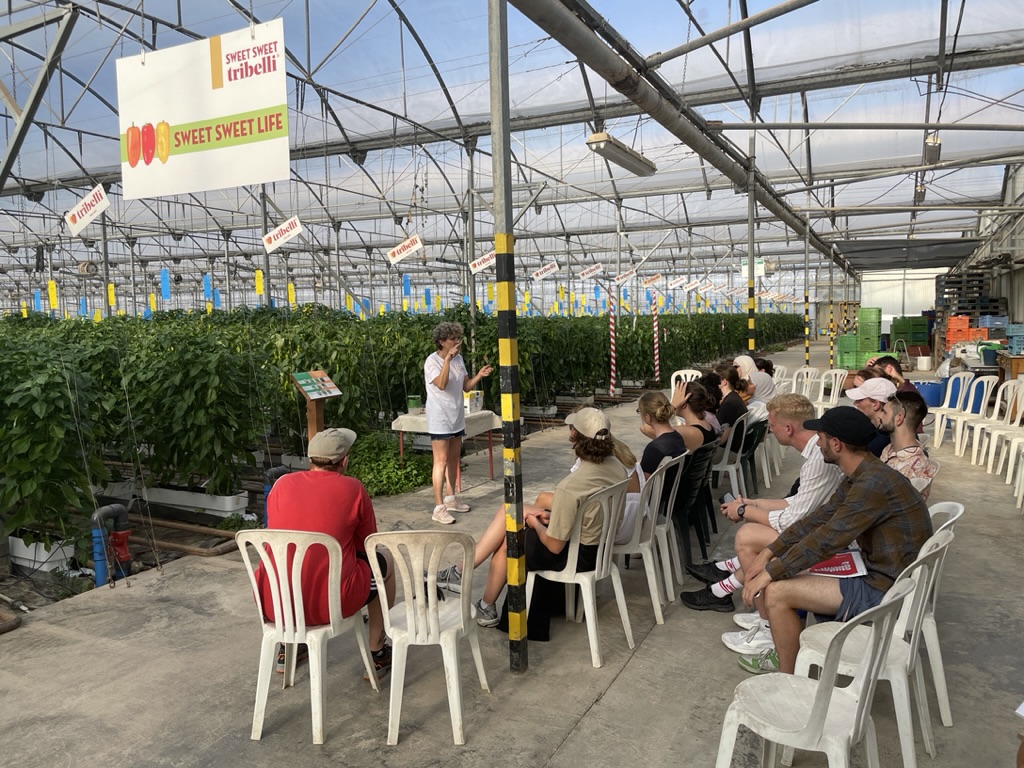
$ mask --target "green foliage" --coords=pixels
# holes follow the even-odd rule
[[[360,435],[350,454],[347,474],[357,478],[363,483],[371,497],[400,494],[431,483],[432,459],[430,455],[407,451],[404,458],[399,456],[397,437],[389,432],[372,432],[365,435]]]
[[[221,530],[232,531],[246,530],[260,527],[258,520],[254,519],[246,519],[241,513],[233,513],[223,519],[216,527]]]

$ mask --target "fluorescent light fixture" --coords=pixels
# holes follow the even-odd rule
[[[941,138],[936,134],[930,134],[925,138],[923,158],[925,164],[934,164],[939,162],[941,154]]]
[[[656,165],[641,154],[616,139],[606,132],[593,133],[587,140],[588,147],[609,161],[638,176],[651,176],[657,171]]]

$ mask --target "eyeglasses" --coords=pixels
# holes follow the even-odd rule
[[[638,416],[641,412],[641,410],[638,406],[636,409],[636,414],[638,414]]]

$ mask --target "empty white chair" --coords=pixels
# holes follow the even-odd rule
[[[851,748],[864,739],[870,768],[878,768],[879,761],[875,728],[870,713],[877,678],[892,640],[894,623],[904,600],[913,590],[912,582],[906,581],[889,590],[879,605],[862,613],[842,625],[829,642],[819,680],[782,673],[770,673],[746,679],[738,684],[724,718],[716,768],[730,768],[739,726],[744,725],[764,739],[762,766],[774,766],[778,744],[827,754],[829,767],[849,766]],[[867,641],[860,645],[861,655],[851,683],[842,689],[835,685],[844,645],[851,635],[862,627],[867,628]]]
[[[620,616],[629,648],[635,648],[632,632],[619,571],[613,560],[613,544],[625,500],[628,479],[596,492],[580,501],[572,534],[567,546],[569,550],[567,564],[563,570],[530,570],[527,577],[527,613],[532,599],[535,577],[540,576],[550,581],[566,583],[566,619],[576,616],[573,597],[575,584],[580,587],[588,633],[593,667],[598,667],[602,665],[598,627],[596,595],[596,582],[611,577]],[[591,571],[578,572],[578,558],[582,524],[585,511],[597,503],[602,523],[602,533],[598,547],[596,567]]]
[[[947,382],[944,401],[940,407],[929,408],[929,414],[934,417],[935,429],[934,433],[936,447],[940,446],[942,441],[942,434],[945,430],[947,422],[945,418],[947,414],[961,411],[967,396],[967,390],[973,374],[969,372],[963,372],[952,375]]]
[[[397,745],[403,697],[408,650],[411,645],[437,645],[441,647],[454,743],[460,745],[465,744],[462,713],[459,640],[465,636],[469,641],[481,687],[484,691],[489,691],[477,634],[478,627],[471,604],[472,578],[474,567],[474,539],[467,534],[445,531],[397,531],[372,534],[366,538],[365,547],[377,584],[385,583],[375,552],[382,550],[389,552],[394,562],[396,579],[396,604],[390,605],[385,594],[380,593],[386,631],[392,640],[391,692],[387,744]],[[449,548],[455,549],[461,574],[460,594],[441,593],[437,590],[436,578]],[[439,599],[444,594],[456,599]]]
[[[947,418],[954,428],[954,447],[957,456],[964,456],[971,433],[975,436],[972,457],[972,464],[977,463],[979,443],[978,437],[979,433],[978,426],[983,425],[996,427],[1010,424],[1014,415],[1014,405],[1018,398],[1019,382],[1015,379],[1000,384],[996,391],[995,400],[990,408],[984,404],[981,413],[962,412],[949,414]]]
[[[953,723],[949,698],[935,616],[935,610],[941,577],[945,562],[944,556],[936,575],[931,597],[926,606],[922,627],[924,639],[940,712],[941,722],[946,727],[952,727]],[[963,515],[965,508],[963,504],[955,502],[941,502],[928,506],[935,534],[945,530],[953,531],[957,520]]]
[[[904,768],[917,768],[910,690],[913,684],[924,745],[930,756],[935,757],[935,748],[922,669],[918,649],[921,640],[923,618],[941,566],[941,562],[954,535],[950,529],[934,534],[925,542],[916,560],[899,575],[894,586],[908,581],[915,584],[913,598],[905,601],[893,630],[894,636],[878,678],[888,680],[891,686],[903,758]],[[795,670],[796,675],[808,676],[811,668],[822,665],[832,637],[840,631],[840,622],[823,622],[802,631]],[[863,645],[869,641],[870,632],[866,627],[852,632],[845,645],[839,663],[838,674],[851,675],[855,673],[863,655]]]
[[[843,393],[843,387],[849,371],[842,369],[832,369],[824,372],[818,380],[818,386],[816,398],[811,398],[818,417],[826,410],[837,405]]]
[[[774,373],[771,375],[776,382],[777,384],[788,378],[788,368],[784,365],[774,365]]]
[[[813,400],[812,393],[813,387],[819,378],[821,372],[816,367],[804,366],[795,370],[792,376],[792,385],[790,392],[797,394],[801,394]]]
[[[294,682],[297,643],[305,643],[308,649],[311,699],[313,743],[324,744],[323,714],[325,703],[326,641],[350,630],[355,633],[366,672],[374,690],[378,690],[376,673],[369,656],[368,634],[360,613],[343,619],[340,593],[342,562],[341,545],[328,534],[286,530],[254,529],[239,531],[235,537],[252,586],[263,630],[251,739],[260,740],[269,690],[279,643],[286,648],[286,662],[282,688],[292,687]],[[303,562],[312,546],[324,547],[329,558],[327,581],[330,616],[329,625],[306,626],[301,580]],[[266,581],[271,589],[273,621],[267,621],[252,559],[253,552],[259,558],[268,577]]]
[[[666,457],[646,481],[640,492],[639,505],[630,540],[622,544],[614,544],[613,556],[640,555],[645,570],[657,625],[665,623],[661,605],[664,596],[669,603],[675,598],[672,590],[663,596],[661,586],[665,582],[664,569],[672,567],[668,560],[659,563],[655,533],[661,505],[667,503],[669,494],[664,493],[666,475],[671,474],[673,484],[687,456],[685,452],[677,457]]]

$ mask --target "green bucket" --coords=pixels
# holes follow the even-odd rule
[[[411,413],[416,410],[422,408],[422,398],[418,395],[407,395],[407,412]]]

